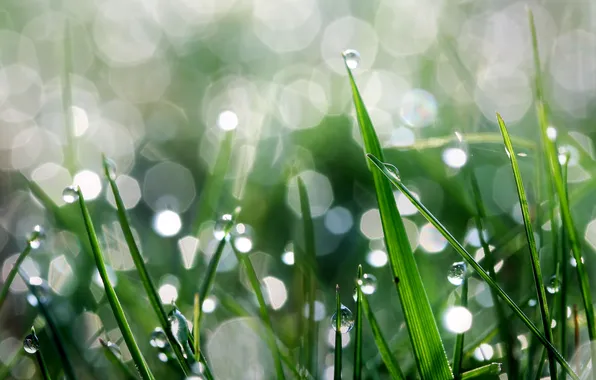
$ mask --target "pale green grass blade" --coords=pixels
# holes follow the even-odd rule
[[[10,287],[17,273],[20,266],[24,260],[29,254],[32,248],[28,241],[27,244],[23,251],[20,253],[16,261],[10,271],[0,291],[0,309],[1,309],[6,299],[10,289]]]
[[[501,363],[493,363],[468,371],[463,373],[461,379],[464,380],[488,376],[493,375],[496,379],[501,372],[501,367],[502,367]]]
[[[371,309],[367,299],[364,295],[361,300],[363,312],[367,319],[371,328],[374,339],[382,359],[392,379],[397,380],[405,379],[402,371],[394,355],[392,354],[388,344],[383,335],[378,324],[375,316]]]
[[[412,145],[401,148],[399,149],[408,150],[419,150],[436,148],[440,148],[457,141],[458,139],[453,133],[448,136],[442,137],[434,137],[418,140]],[[497,133],[482,132],[484,133],[463,133],[462,136],[463,140],[468,144],[486,144],[488,143],[502,145],[502,136]],[[537,144],[533,140],[517,137],[512,137],[512,141],[514,146],[524,149],[528,151],[533,151],[537,149]]]
[[[114,367],[118,369],[123,378],[127,380],[136,380],[137,378],[130,370],[121,360],[114,351],[115,348],[111,342],[107,342],[100,338],[99,341],[102,347],[102,350],[105,356],[108,360]]]
[[[197,292],[194,297],[193,310],[193,343],[195,359],[198,362],[200,359],[200,312],[201,314],[199,294]]]
[[[356,305],[354,334],[355,338],[354,349],[354,363],[353,376],[354,380],[360,380],[362,377],[362,331],[363,321],[362,302],[363,294],[361,290],[361,283],[363,275],[363,270],[361,265],[358,266],[356,281]]]
[[[393,171],[377,158],[369,153],[367,156],[374,164],[378,168],[379,172],[384,174],[410,201],[419,211],[446,239],[456,251],[476,272],[489,286],[495,289],[496,293],[512,310],[549,351],[551,351],[557,360],[565,369],[569,375],[574,379],[578,379],[577,375],[573,372],[570,366],[565,359],[532,322],[521,309],[489,275],[487,271],[483,269],[473,257],[453,236],[438,220],[409,190],[395,175]]]
[[[456,340],[454,351],[453,364],[453,373],[456,378],[460,378],[461,376],[463,354],[465,333],[461,333],[457,335]],[[468,302],[468,289],[469,285],[468,276],[465,276],[462,285],[461,284],[460,306],[467,308]]]
[[[342,336],[341,329],[342,319],[341,302],[339,290],[339,285],[336,285],[336,309],[335,314],[336,318],[335,323],[335,336],[334,359],[334,380],[341,380],[342,362]]]
[[[431,307],[409,243],[403,222],[398,211],[391,186],[382,173],[376,170],[371,170],[375,186],[377,200],[381,217],[387,251],[393,276],[399,280],[395,282],[414,355],[420,376],[425,379],[452,379],[453,376]],[[355,82],[350,69],[346,66],[349,76],[357,118],[364,144],[365,152],[383,158],[382,149],[369,116]]]
[[[84,221],[95,262],[104,287],[107,298],[125,342],[129,350],[136,367],[141,377],[145,380],[154,380],[154,377],[149,368],[135,340],[119,300],[109,279],[106,267],[97,236],[87,206],[80,189],[78,189],[79,204]]]
[[[503,136],[504,144],[510,160],[518,195],[527,239],[530,253],[530,259],[532,270],[541,316],[545,336],[549,342],[553,343],[553,334],[552,334],[550,313],[546,297],[546,292],[540,264],[540,260],[536,244],[525,190],[515,152],[512,145],[510,137],[504,122],[500,115],[497,112],[497,118],[500,130]],[[556,379],[557,375],[556,363],[552,352],[548,352],[550,371],[552,379]]]
[[[41,376],[44,380],[51,380],[51,376],[48,368],[47,367],[41,348],[39,348],[35,353],[36,361],[37,361]],[[37,342],[38,340],[34,327],[32,327],[31,330],[31,334],[34,338]]]
[[[161,327],[164,331],[173,350],[178,362],[182,368],[185,375],[190,375],[190,370],[189,365],[184,357],[181,349],[171,331],[169,327],[167,315],[161,301],[155,286],[149,274],[142,256],[136,242],[130,226],[123,201],[115,181],[116,177],[115,168],[111,162],[104,156],[102,158],[104,173],[108,181],[113,194],[116,205],[119,224],[124,236],[132,258],[152,308],[156,314],[160,323]]]

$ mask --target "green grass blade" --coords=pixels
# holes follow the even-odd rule
[[[102,350],[105,356],[112,365],[117,368],[120,373],[124,379],[129,380],[138,379],[123,362],[119,358],[113,350],[117,348],[112,342],[107,342],[100,338],[99,341],[102,347]]]
[[[418,150],[440,148],[459,140],[454,134],[451,134],[443,137],[434,137],[418,140],[412,145],[405,147],[399,149],[409,150],[407,149]],[[502,145],[502,136],[497,133],[492,133],[484,132],[482,133],[465,133],[461,134],[462,137],[468,145],[475,144],[485,144],[489,143]],[[512,137],[513,145],[529,151],[533,151],[537,149],[537,144],[533,140],[517,137]]]
[[[531,256],[530,259],[534,281],[536,289],[543,327],[547,340],[552,343],[553,339],[550,314],[547,302],[545,287],[540,265],[540,261],[536,245],[528,203],[516,156],[505,124],[501,116],[497,112],[497,118],[500,130],[503,136],[504,144],[510,160],[519,199],[527,239]],[[548,353],[551,377],[556,380],[557,374],[556,363],[552,351]]]
[[[400,180],[396,178],[392,171],[382,162],[373,155],[369,154],[367,156],[375,165],[379,170],[379,172],[384,174],[412,203],[419,211],[446,239],[456,251],[476,272],[487,284],[495,290],[497,295],[506,303],[521,320],[549,351],[553,353],[558,362],[563,366],[569,375],[574,379],[579,379],[565,359],[532,322],[521,309],[489,275],[473,257],[453,236],[438,220],[409,190]]]
[[[195,293],[193,308],[193,344],[195,359],[198,362],[200,359],[200,331],[199,327],[200,321],[199,322],[201,312],[199,294]]]
[[[463,373],[461,379],[464,380],[492,375],[500,375],[502,366],[501,363],[492,363],[487,365],[486,365]]]
[[[6,299],[10,289],[10,287],[17,273],[20,266],[26,257],[28,256],[32,249],[30,244],[28,241],[27,244],[23,251],[20,253],[15,263],[11,269],[0,291],[0,309],[1,309]]]
[[[45,380],[51,380],[51,376],[48,369],[44,358],[40,348],[35,352],[35,354],[36,360],[38,364],[42,377]],[[38,341],[38,340],[34,327],[32,327],[31,330],[31,334],[36,341]]]
[[[363,294],[361,290],[361,283],[363,275],[363,270],[360,264],[357,271],[356,286],[356,297],[355,330],[354,359],[353,380],[360,380],[362,376],[362,329],[363,323],[362,319],[363,315],[362,310],[362,302]]]
[[[565,354],[568,346],[567,317],[567,309],[569,281],[569,248],[567,232],[564,226],[561,226],[561,231],[560,235],[561,243],[561,259],[560,263],[561,281],[559,311],[559,319],[560,345],[562,353]],[[563,180],[565,187],[565,197],[568,198],[567,178],[568,168],[568,158],[562,168]]]
[[[368,299],[363,295],[361,301],[363,312],[367,319],[371,328],[374,339],[382,359],[392,379],[397,380],[401,380],[405,379],[402,371],[394,355],[392,354],[388,344],[383,335],[377,322],[376,318],[369,305]]]
[[[336,318],[335,323],[335,336],[334,359],[334,380],[341,380],[342,362],[342,335],[341,331],[342,317],[341,302],[339,290],[339,285],[336,285],[336,309],[335,314]]]
[[[381,172],[372,170],[375,187],[387,250],[393,277],[398,279],[395,283],[401,304],[414,355],[420,376],[425,379],[452,379],[453,376],[431,307],[407,237],[404,225],[397,208],[395,199],[390,184]],[[381,147],[370,118],[358,90],[350,69],[346,66],[348,72],[359,126],[364,143],[365,153],[372,154],[383,159]]]
[[[159,297],[158,293],[145,265],[145,263],[136,242],[129,223],[124,204],[115,180],[116,176],[115,169],[105,156],[102,158],[104,173],[108,181],[114,197],[116,205],[119,224],[124,236],[132,258],[150,303],[159,320],[161,326],[165,333],[177,359],[186,376],[190,374],[190,369],[188,364],[184,357],[181,349],[177,343],[169,327],[167,315]]]
[[[464,346],[464,341],[465,333],[461,333],[457,335],[456,340],[454,351],[453,364],[453,372],[456,378],[460,378],[461,376],[462,363]],[[460,302],[460,306],[467,308],[468,302],[468,276],[465,276],[462,285],[461,289]]]
[[[109,279],[106,267],[95,230],[81,190],[78,189],[79,204],[84,221],[95,262],[100,276],[102,280],[107,298],[125,342],[131,354],[133,360],[139,373],[144,380],[154,380],[154,377],[149,368],[135,340],[117,295]]]

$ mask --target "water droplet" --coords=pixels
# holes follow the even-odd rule
[[[358,292],[358,288],[356,285],[353,289],[353,297],[354,301],[357,301]]]
[[[191,365],[191,369],[192,373],[199,375],[203,374],[205,369],[203,364],[199,362],[196,362]]]
[[[113,353],[116,357],[121,358],[121,351],[118,345],[110,341],[105,342],[105,341],[102,340],[101,343]]]
[[[281,257],[281,260],[287,265],[294,265],[295,263],[294,246],[291,242],[287,244]]]
[[[346,307],[342,304],[340,311],[340,332],[345,333],[349,332],[354,326],[354,318],[352,312]],[[331,323],[334,330],[337,331],[336,326],[338,316],[336,311],[331,318]]]
[[[401,179],[399,171],[395,166],[391,164],[385,163],[384,165],[386,169],[390,172],[390,177],[391,175],[392,179],[399,182]]]
[[[43,227],[39,225],[35,225],[33,229],[31,236],[29,239],[28,243],[32,250],[33,249],[38,249],[41,245],[46,236],[46,235],[45,231]]]
[[[466,270],[466,266],[465,262],[454,262],[451,267],[448,273],[447,277],[450,283],[456,286],[458,286],[462,284],[465,278]]]
[[[232,215],[230,214],[224,214],[217,220],[213,229],[213,233],[215,238],[218,240],[222,240],[225,236],[226,234],[229,230],[232,219]]]
[[[168,313],[168,320],[170,328],[172,334],[176,339],[179,344],[183,347],[186,345],[190,335],[188,324],[188,322],[184,315],[175,307]]]
[[[253,247],[253,232],[252,228],[248,225],[241,223],[237,223],[239,224],[234,225],[230,233],[230,239],[234,247],[238,252],[243,253],[247,253],[251,251]]]
[[[115,180],[117,176],[117,167],[114,161],[110,159],[106,158],[105,161],[107,169],[107,174],[110,179]]]
[[[553,275],[550,279],[546,289],[549,293],[553,294],[557,293],[560,289],[560,282],[556,275]]]
[[[348,49],[344,51],[343,50],[342,55],[346,64],[349,69],[355,69],[359,66],[360,60],[360,53],[357,51],[352,49]]]
[[[546,130],[546,134],[548,139],[552,141],[555,141],[557,137],[557,132],[556,128],[552,126],[548,126]]]
[[[361,279],[360,278],[357,282],[361,289],[362,293],[369,295],[374,293],[376,291],[377,285],[377,280],[375,276],[371,274],[364,274]]]
[[[24,338],[23,345],[25,351],[30,354],[35,354],[39,349],[39,342],[37,336],[33,333],[32,333],[28,335]]]
[[[77,189],[73,186],[68,186],[70,187],[67,187],[63,190],[62,195],[63,200],[67,203],[73,203],[78,200],[79,196],[78,195]]]
[[[164,348],[169,345],[168,344],[167,338],[165,333],[162,328],[158,327],[154,329],[155,330],[151,333],[150,344],[152,346],[158,348]]]

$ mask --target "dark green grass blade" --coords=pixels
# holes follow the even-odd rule
[[[550,170],[550,174],[559,200],[562,219],[570,244],[572,252],[577,264],[576,268],[580,284],[580,288],[585,310],[588,329],[588,333],[590,341],[596,340],[596,324],[594,311],[588,276],[584,263],[581,256],[581,246],[574,225],[565,189],[565,184],[563,181],[562,171],[558,159],[558,153],[554,142],[548,139],[546,131],[548,127],[548,115],[547,106],[544,100],[544,91],[541,66],[534,18],[532,12],[528,8],[528,17],[532,39],[532,43],[535,69],[535,102],[543,148],[548,164]],[[592,346],[592,363],[596,363],[596,351]],[[594,376],[596,379],[596,371],[594,371]]]
[[[281,380],[285,379],[280,352],[276,342],[276,338],[272,326],[271,321],[265,300],[261,288],[261,284],[258,278],[249,256],[246,254],[240,253],[234,249],[239,262],[243,265],[246,271],[247,277],[256,296],[259,306],[259,312],[265,328],[266,340],[272,355],[276,371],[276,377]]]
[[[341,302],[339,290],[339,285],[336,285],[336,309],[335,313],[336,317],[335,326],[335,336],[334,359],[334,380],[341,380],[342,362],[342,341],[341,324],[342,320],[341,313]]]
[[[465,333],[461,333],[457,335],[456,340],[454,351],[453,364],[453,372],[456,379],[461,378],[462,362],[464,346],[464,341]],[[468,276],[465,275],[461,290],[460,305],[467,308],[468,302]]]
[[[102,350],[105,356],[108,360],[118,371],[124,379],[129,380],[136,380],[137,378],[130,370],[120,359],[109,346],[110,343],[103,340],[104,339],[99,339],[101,346],[102,346]]]
[[[103,283],[106,295],[125,342],[131,354],[132,358],[139,373],[144,380],[154,380],[154,377],[149,368],[135,340],[119,300],[109,279],[107,271],[99,243],[87,206],[80,189],[78,188],[79,204],[87,231],[89,240],[98,271]]]
[[[39,370],[40,368],[41,377],[45,380],[51,380],[51,376],[47,367],[46,362],[43,356],[41,349],[38,349],[35,354],[36,360],[38,364]],[[31,334],[37,338],[34,327],[32,327],[31,330]]]
[[[355,330],[354,359],[353,380],[360,380],[362,375],[362,329],[363,323],[362,319],[363,315],[362,310],[362,301],[363,295],[360,286],[362,280],[363,272],[362,266],[360,264],[357,271],[356,286],[356,303],[355,326],[354,330]]]
[[[371,328],[374,339],[382,359],[392,379],[397,380],[405,379],[401,369],[394,355],[392,354],[388,344],[383,335],[377,322],[376,318],[369,305],[368,300],[365,296],[362,296],[361,303],[362,304],[363,312],[367,319]]]
[[[500,129],[503,136],[504,144],[510,160],[515,181],[528,243],[531,256],[531,263],[535,287],[537,292],[538,304],[540,308],[542,322],[545,336],[550,343],[553,343],[553,334],[552,334],[550,313],[547,302],[545,287],[540,265],[540,261],[536,245],[528,203],[516,156],[505,123],[501,117],[497,112],[497,118]],[[553,380],[557,377],[556,363],[552,352],[548,352],[550,371]]]
[[[134,238],[128,219],[123,201],[115,181],[115,173],[113,173],[114,168],[104,156],[102,158],[104,173],[108,181],[114,197],[117,208],[117,213],[120,226],[124,236],[132,258],[150,303],[159,320],[161,327],[164,331],[179,363],[186,375],[190,375],[190,368],[182,353],[181,349],[171,331],[169,327],[167,315],[162,304],[155,286],[149,274],[142,256]]]
[[[15,263],[11,269],[0,291],[0,309],[1,309],[5,301],[10,289],[11,284],[15,277],[21,264],[31,251],[31,247],[29,241],[24,249],[19,255]]]
[[[395,283],[401,304],[414,355],[420,376],[425,379],[452,379],[453,377],[446,354],[430,304],[408,240],[404,225],[397,208],[395,199],[389,182],[380,171],[372,170],[377,200],[379,207],[387,250],[393,277],[398,279]],[[364,143],[365,153],[372,154],[383,159],[381,147],[369,116],[361,97],[351,72],[346,66],[349,76],[357,117]]]
[[[314,375],[318,374],[317,367],[317,327],[315,319],[315,312],[314,308],[316,292],[316,279],[315,275],[316,261],[316,256],[314,227],[311,214],[309,199],[305,184],[299,176],[297,180],[304,234],[304,252],[297,257],[302,275],[302,282],[306,289],[305,305],[302,306],[302,311],[308,304],[308,313],[306,323],[302,323],[302,327],[306,327],[304,343],[303,349],[306,360],[306,367],[309,372]]]
[[[502,367],[501,363],[492,363],[487,365],[486,365],[463,373],[461,379],[464,380],[492,375],[499,375],[501,372],[501,367]]]
[[[574,379],[579,379],[565,359],[532,322],[521,309],[489,275],[471,255],[421,202],[417,200],[405,185],[394,178],[392,172],[379,159],[369,153],[367,156],[384,175],[412,202],[419,211],[446,239],[456,251],[476,272],[491,288],[495,289],[496,293],[512,310],[549,351],[551,351],[557,360],[565,369],[569,375]]]
[[[199,294],[197,292],[194,297],[193,312],[193,343],[195,359],[198,362],[200,359],[200,314],[201,314]]]

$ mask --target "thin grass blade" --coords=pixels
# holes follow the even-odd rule
[[[51,376],[48,369],[44,358],[40,348],[39,347],[35,353],[35,355],[41,375],[44,380],[51,380]],[[34,327],[32,327],[31,330],[31,335],[36,342],[38,342],[38,339]]]
[[[23,251],[20,253],[16,261],[10,271],[0,291],[0,309],[1,309],[6,299],[10,289],[12,283],[17,274],[21,264],[29,254],[32,248],[29,241],[27,244]]]
[[[560,240],[561,248],[560,270],[561,274],[560,294],[559,312],[560,342],[560,347],[563,354],[566,354],[568,346],[567,308],[569,283],[569,244],[567,232],[564,226],[561,226]],[[565,195],[568,199],[569,195],[567,185],[568,159],[566,159],[562,169],[563,179],[565,186]]]
[[[336,285],[336,309],[335,314],[336,318],[335,323],[335,336],[334,359],[334,380],[341,380],[342,360],[342,335],[341,331],[342,317],[341,302],[339,290],[339,285]]]
[[[453,366],[453,372],[456,379],[461,378],[462,362],[463,357],[464,343],[465,333],[459,333],[456,338],[456,341],[454,349]],[[468,302],[468,289],[469,285],[468,276],[464,276],[464,278],[461,289],[460,302],[460,306],[467,308]]]
[[[493,363],[486,365],[463,373],[461,379],[464,380],[493,375],[495,376],[500,374],[502,366],[501,363]]]
[[[388,255],[393,276],[398,279],[395,283],[401,304],[414,355],[420,376],[425,379],[452,379],[453,376],[431,307],[409,243],[403,222],[400,216],[390,184],[381,172],[372,169],[372,172]],[[365,152],[383,158],[381,146],[350,69],[346,66],[350,81],[357,118],[364,144]]]
[[[139,373],[144,380],[154,380],[154,377],[147,364],[133,335],[119,300],[109,279],[106,267],[96,233],[85,201],[81,190],[77,189],[79,200],[79,204],[84,221],[92,251],[98,271],[103,283],[107,298],[123,337]]]
[[[355,380],[360,380],[362,376],[362,331],[363,321],[362,302],[363,294],[361,288],[363,273],[362,265],[358,266],[356,281],[356,303],[355,326],[354,362],[353,376]]]
[[[429,222],[441,233],[456,251],[476,272],[489,286],[495,290],[498,297],[502,299],[549,351],[553,353],[558,362],[564,367],[569,376],[575,379],[579,379],[563,356],[557,350],[546,338],[521,309],[505,292],[490,276],[487,272],[438,220],[409,190],[395,175],[386,165],[373,155],[369,154],[367,156],[381,172],[400,190]]]
[[[136,380],[137,378],[130,370],[121,360],[115,352],[118,348],[115,344],[111,342],[107,342],[100,338],[99,341],[102,347],[102,350],[105,356],[112,365],[117,368],[122,377],[127,380]]]
[[[195,359],[198,362],[200,359],[200,331],[199,327],[200,319],[200,312],[201,314],[199,294],[195,293],[193,308],[193,343]]]

